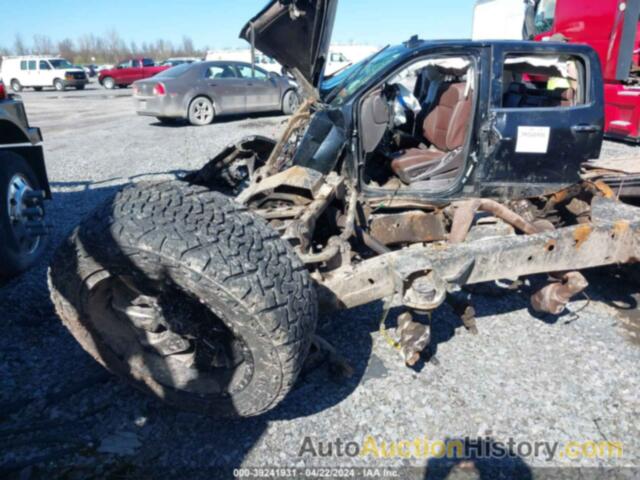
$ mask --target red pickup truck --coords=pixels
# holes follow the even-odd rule
[[[156,66],[154,60],[147,58],[136,58],[124,61],[118,64],[115,68],[101,71],[98,78],[100,84],[107,89],[112,89],[117,86],[123,88],[138,80],[146,79],[155,75],[160,72],[170,68],[167,66]]]

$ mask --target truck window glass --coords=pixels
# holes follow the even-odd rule
[[[155,65],[154,61],[151,59],[143,59],[143,66],[146,67],[154,67]],[[178,65],[177,63],[176,65]]]
[[[34,60],[28,62],[28,69],[31,70],[36,70],[36,61]]]
[[[502,108],[568,108],[586,103],[586,98],[584,74],[585,68],[582,59],[572,56],[510,55],[505,59],[504,66],[502,88]]]
[[[47,61],[41,61],[40,60],[39,65],[40,70],[50,70],[51,68]]]
[[[22,70],[26,70],[28,69],[27,62],[28,61],[21,61],[20,64],[20,69]]]
[[[542,0],[537,4],[535,20],[536,30],[538,34],[546,33],[552,30],[554,23],[556,7],[556,0]]]

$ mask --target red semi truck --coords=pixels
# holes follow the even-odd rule
[[[474,22],[474,32],[490,31],[501,38],[514,34],[513,23],[514,8],[521,8],[523,24],[522,35],[525,39],[548,40],[561,39],[573,43],[587,44],[596,50],[601,61],[605,82],[605,132],[608,137],[640,143],[640,0],[523,0],[481,0],[477,2]],[[500,35],[500,23],[512,26],[504,29],[505,35]],[[501,15],[503,22],[496,16]],[[515,29],[516,35],[521,30]]]

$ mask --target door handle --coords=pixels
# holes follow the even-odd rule
[[[575,133],[597,133],[600,129],[601,128],[595,125],[581,124],[579,125],[575,125],[571,127],[571,130]]]
[[[214,87],[218,86],[218,84],[216,83],[209,83],[209,86]]]

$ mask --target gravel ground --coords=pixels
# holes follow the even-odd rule
[[[282,129],[283,116],[257,116],[223,119],[208,127],[167,127],[134,114],[129,90],[105,91],[91,88],[83,92],[23,93],[31,122],[43,129],[49,173],[56,197],[47,210],[55,225],[51,245],[42,264],[0,289],[0,477],[133,478],[146,474],[148,478],[223,478],[217,468],[262,467],[410,466],[422,478],[499,478],[543,478],[552,472],[540,467],[574,467],[553,472],[595,474],[613,478],[605,467],[640,467],[638,341],[631,335],[637,326],[635,287],[609,271],[590,272],[589,302],[583,298],[569,305],[574,313],[558,318],[535,318],[528,309],[529,286],[520,293],[476,297],[479,335],[469,334],[447,307],[440,309],[433,318],[435,360],[412,370],[404,367],[398,354],[379,333],[381,304],[323,317],[322,334],[342,352],[354,368],[353,377],[341,378],[324,366],[304,374],[293,392],[279,408],[260,418],[241,421],[217,421],[175,411],[131,389],[104,372],[85,354],[61,325],[51,306],[46,285],[46,266],[55,246],[83,216],[123,184],[198,168],[226,144],[252,133],[272,136]],[[370,434],[377,442],[422,439],[449,441],[481,436],[488,446],[513,439],[518,442],[620,441],[625,444],[622,459],[526,456],[526,451],[515,449],[513,458],[459,463],[447,477],[454,464],[431,458],[388,458],[336,456],[320,457],[300,453],[306,437],[310,437],[315,447],[337,440],[362,444]],[[628,154],[634,148],[607,142],[605,155]],[[631,479],[638,471],[622,470],[617,473]],[[397,312],[393,312],[388,324],[392,327]]]

